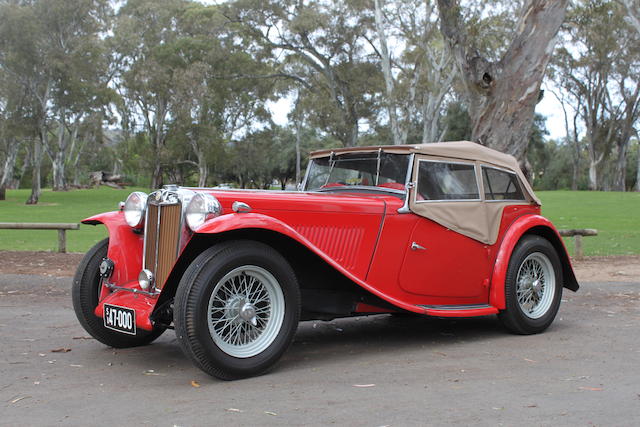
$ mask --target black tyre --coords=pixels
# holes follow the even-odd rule
[[[508,267],[505,284],[506,308],[498,316],[504,326],[511,332],[518,334],[531,334],[543,332],[553,321],[557,313],[561,301],[562,291],[562,267],[557,252],[548,240],[536,235],[527,235],[521,239],[513,251]]]
[[[88,251],[80,263],[73,280],[72,291],[72,296],[74,311],[83,328],[93,337],[104,344],[112,347],[121,348],[133,347],[148,344],[164,333],[165,328],[158,328],[152,331],[138,330],[136,335],[127,335],[106,328],[103,324],[103,319],[96,316],[94,311],[98,303],[101,281],[99,275],[99,265],[107,255],[108,239],[104,239]]]
[[[185,354],[201,369],[208,374],[224,380],[230,380],[257,375],[266,371],[276,363],[291,343],[298,324],[300,313],[300,292],[294,272],[283,256],[271,247],[255,241],[240,240],[222,243],[206,250],[196,258],[186,271],[178,287],[174,305],[174,320],[176,335]]]

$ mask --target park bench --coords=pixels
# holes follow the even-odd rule
[[[0,229],[16,229],[39,230],[58,230],[58,252],[62,253],[66,253],[66,230],[78,230],[80,225],[77,223],[10,223],[0,222]]]
[[[558,231],[561,236],[566,237],[574,236],[574,257],[578,258],[584,256],[582,245],[582,236],[596,236],[599,232],[595,229],[560,229]]]

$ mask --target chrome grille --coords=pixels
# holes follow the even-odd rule
[[[166,193],[157,192],[152,194],[149,198],[146,214],[143,267],[154,273],[156,289],[162,289],[178,256],[181,230],[182,207],[178,197],[165,197]]]

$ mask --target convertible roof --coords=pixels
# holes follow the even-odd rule
[[[540,206],[542,202],[537,198],[520,168],[516,159],[512,156],[473,142],[467,141],[453,141],[451,142],[442,142],[421,144],[405,145],[394,145],[351,147],[319,150],[311,153],[310,158],[317,158],[329,156],[333,153],[336,155],[351,153],[376,152],[380,150],[384,152],[396,154],[409,154],[414,153],[447,158],[474,161],[478,161],[513,171],[517,174],[525,188],[525,192],[529,199]]]
[[[319,150],[311,153],[309,157],[314,158],[329,156],[332,152],[336,155],[348,153],[367,152],[376,152],[379,150],[390,153],[399,154],[405,154],[416,153],[449,158],[469,160],[478,160],[511,170],[518,171],[519,167],[517,161],[514,157],[473,142],[465,141],[454,141],[450,142],[443,142],[408,145],[390,145],[340,148]]]

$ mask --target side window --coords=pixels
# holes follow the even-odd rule
[[[474,165],[465,163],[452,163],[436,161],[419,160],[418,182],[416,200],[421,201],[450,200],[480,200]]]
[[[483,175],[483,181],[486,200],[525,200],[519,181],[516,174],[502,170],[482,166]]]

